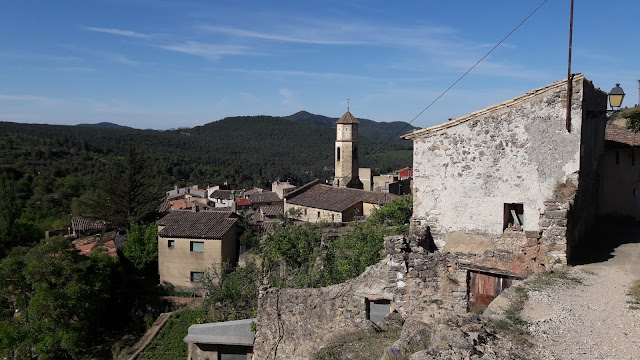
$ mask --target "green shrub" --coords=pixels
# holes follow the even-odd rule
[[[164,359],[169,360],[176,359],[182,359],[186,358],[188,351],[187,344],[182,341],[187,334],[188,327],[194,324],[202,323],[203,319],[207,316],[204,309],[190,310],[192,309],[185,309],[180,311],[175,312],[153,340],[147,347],[138,357],[138,359]]]

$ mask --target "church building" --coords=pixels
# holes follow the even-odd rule
[[[358,130],[359,122],[348,110],[337,122],[337,132],[335,146],[335,175],[333,185],[337,187],[345,187],[357,189],[363,189],[363,183],[359,180],[358,139]]]

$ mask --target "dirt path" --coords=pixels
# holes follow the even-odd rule
[[[537,347],[536,352],[544,359],[633,359],[640,360],[640,310],[631,310],[627,302],[630,298],[626,294],[632,281],[640,278],[640,231],[627,229],[610,236],[617,236],[620,243],[628,242],[617,247],[609,260],[573,267],[569,275],[583,279],[581,284],[570,284],[558,285],[539,291],[531,292],[522,314],[530,323],[530,330],[534,337]]]

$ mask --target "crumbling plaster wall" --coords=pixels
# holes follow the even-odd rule
[[[585,176],[590,180],[596,176],[594,169],[602,149],[604,127],[599,125],[599,120],[588,119],[586,109],[603,109],[602,100],[607,96],[580,75],[573,82],[571,112],[572,121],[571,132],[565,129],[566,99],[566,86],[556,83],[511,103],[471,115],[469,120],[416,139],[414,143],[414,212],[412,228],[416,234],[423,234],[428,230],[438,248],[444,251],[466,253],[465,249],[474,248],[473,253],[511,251],[513,260],[522,255],[520,250],[531,245],[542,229],[539,222],[545,216],[545,201],[553,200],[556,187],[586,167]],[[504,203],[522,203],[524,207],[524,231],[519,234],[507,234],[503,229]]]

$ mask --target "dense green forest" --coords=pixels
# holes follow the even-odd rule
[[[33,223],[42,230],[66,226],[72,214],[72,200],[95,188],[98,175],[105,172],[110,162],[123,156],[128,144],[134,144],[146,155],[150,175],[156,183],[165,188],[175,185],[198,184],[202,186],[227,182],[236,188],[269,187],[270,181],[285,179],[300,184],[316,179],[327,180],[333,176],[333,153],[335,134],[332,128],[303,123],[278,117],[256,116],[252,117],[232,117],[193,128],[168,131],[142,130],[127,128],[45,125],[0,122],[0,171],[16,190],[19,201],[24,209],[22,220]],[[374,168],[382,173],[411,165],[411,142],[375,140],[361,136],[361,166]],[[397,124],[386,130],[386,134],[396,133]],[[363,123],[362,128],[366,134],[367,125]]]

